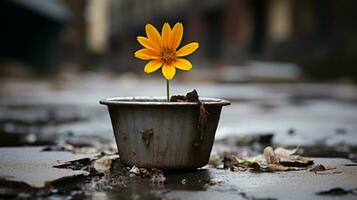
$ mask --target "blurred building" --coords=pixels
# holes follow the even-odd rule
[[[140,48],[135,36],[144,35],[144,27],[146,23],[151,23],[160,29],[164,22],[168,22],[172,25],[179,21],[184,23],[185,31],[184,42],[195,41],[200,42],[200,50],[193,57],[196,63],[203,63],[209,67],[217,67],[229,65],[241,65],[250,60],[273,61],[285,61],[297,63],[303,70],[307,76],[321,78],[331,78],[348,76],[357,78],[357,56],[356,58],[357,34],[356,14],[357,1],[351,0],[336,1],[332,0],[144,0],[51,0],[39,5],[40,0],[7,0],[8,4],[19,6],[25,2],[37,2],[37,6],[44,10],[51,11],[44,5],[52,3],[60,4],[69,12],[71,17],[65,23],[59,21],[61,31],[59,35],[58,47],[55,54],[61,69],[67,67],[79,69],[92,69],[106,67],[115,71],[141,71],[142,63],[133,58],[133,53]],[[40,33],[28,33],[44,39],[41,35],[49,35],[44,26],[39,27],[33,26],[29,28],[29,24],[19,20],[9,21],[3,19],[18,18],[18,12],[10,12],[8,7],[2,7],[1,15],[8,14],[2,18],[2,24],[20,27],[24,26]],[[12,48],[16,51],[20,51],[22,45],[11,45],[17,43],[17,39],[8,36],[14,36],[26,30],[14,29],[7,30],[0,39],[7,40],[6,46],[1,43],[1,49]],[[34,41],[32,45],[40,47],[48,42],[42,39]],[[28,52],[23,56],[32,57],[32,46],[22,50]],[[0,56],[5,55],[2,49]],[[40,48],[38,54],[43,55]],[[31,62],[37,66],[39,62]],[[41,49],[45,53],[49,51]]]
[[[10,61],[19,60],[32,66],[36,66],[39,71],[47,70],[58,63],[56,57],[60,48],[59,43],[60,32],[65,23],[69,20],[70,14],[65,8],[56,1],[50,0],[46,1],[30,0],[4,0],[0,2],[0,24],[1,28],[0,35],[0,60],[4,61],[5,60]]]
[[[173,24],[178,21],[185,22],[185,41],[195,40],[200,42],[200,51],[199,58],[210,61],[214,66],[224,65],[241,64],[250,59],[297,62],[302,67],[308,76],[326,78],[340,76],[350,76],[357,77],[356,58],[357,32],[356,15],[357,2],[352,0],[335,1],[331,0],[210,0],[160,0],[154,1],[122,0],[120,1],[109,1],[110,7],[110,19],[109,36],[110,50],[116,55],[122,51],[124,55],[124,61],[115,60],[119,62],[125,62],[126,57],[139,47],[135,43],[135,36],[143,33],[144,24],[149,22],[159,27],[167,21]]]

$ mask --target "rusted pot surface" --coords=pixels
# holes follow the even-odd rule
[[[204,111],[198,102],[166,102],[164,98],[132,97],[102,99],[100,103],[108,106],[112,124],[121,161],[124,165],[148,168],[157,168],[165,170],[191,170],[205,166],[208,162],[221,112],[222,106],[229,105],[230,101],[210,98],[200,98],[204,108]]]

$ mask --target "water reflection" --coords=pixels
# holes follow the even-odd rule
[[[151,180],[139,177],[129,177],[126,183],[126,187],[117,187],[114,185],[112,190],[108,191],[108,198],[111,199],[161,199],[167,192],[178,191],[202,191],[206,190],[206,187],[212,178],[208,169],[200,169],[196,171],[176,174],[166,174],[166,180],[164,184],[154,184],[149,181]]]

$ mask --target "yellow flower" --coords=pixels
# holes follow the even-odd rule
[[[168,23],[165,23],[162,28],[161,35],[158,31],[153,25],[149,24],[145,26],[147,37],[138,36],[137,39],[140,44],[145,48],[139,50],[135,52],[135,57],[144,60],[150,60],[144,68],[144,73],[151,73],[157,70],[162,66],[162,74],[167,80],[171,80],[175,76],[176,68],[182,70],[189,70],[192,68],[192,64],[187,60],[180,57],[186,56],[194,52],[199,46],[198,42],[193,42],[186,45],[177,50],[181,42],[183,34],[183,27],[182,23],[176,23],[172,29]]]

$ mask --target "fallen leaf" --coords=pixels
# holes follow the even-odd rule
[[[278,164],[269,164],[268,166],[270,171],[274,172],[275,171],[287,171],[291,168]]]
[[[290,156],[288,157],[281,157],[279,163],[285,166],[294,167],[306,167],[313,164],[313,160],[309,158],[307,158],[300,156]]]
[[[119,159],[119,155],[106,155],[108,156],[104,156],[94,161],[94,165],[93,165],[95,169],[99,172],[105,172],[111,169],[112,163],[115,160]]]
[[[305,167],[310,165],[314,163],[312,159],[296,155],[291,155],[295,153],[296,153],[297,149],[298,148],[290,150],[279,147],[275,150],[274,151],[272,147],[269,146],[264,149],[264,156],[268,164],[278,164],[289,167]]]
[[[262,165],[258,164],[260,163],[255,162],[251,164],[250,167],[254,169],[256,171],[262,170],[263,169]]]
[[[329,170],[333,170],[337,169],[335,167],[331,168],[323,166],[323,165],[320,164],[316,166],[309,170],[310,171],[315,173],[316,174],[322,175],[333,174],[337,174],[342,173],[341,171],[337,171],[327,172],[325,172]]]
[[[250,167],[254,163],[248,160],[242,159],[241,159],[234,155],[232,155],[226,154],[224,158],[223,159],[223,166],[225,169],[229,169],[228,168],[232,171],[243,171]]]
[[[292,149],[291,150],[280,147],[277,147],[274,151],[277,156],[284,157],[295,154],[297,152],[298,148]]]
[[[313,160],[311,159],[296,155],[291,155],[297,152],[297,148],[292,150],[286,149],[280,147],[274,150],[272,147],[269,146],[264,149],[263,155],[259,155],[254,157],[246,158],[240,158],[234,155],[226,154],[223,159],[223,164],[225,169],[229,169],[232,171],[244,171],[248,169],[251,169],[258,172],[266,172],[287,171],[293,171],[306,169],[307,166],[313,164]]]
[[[267,163],[269,164],[278,163],[279,161],[279,159],[275,153],[272,147],[269,146],[265,148],[263,152],[265,158]]]

